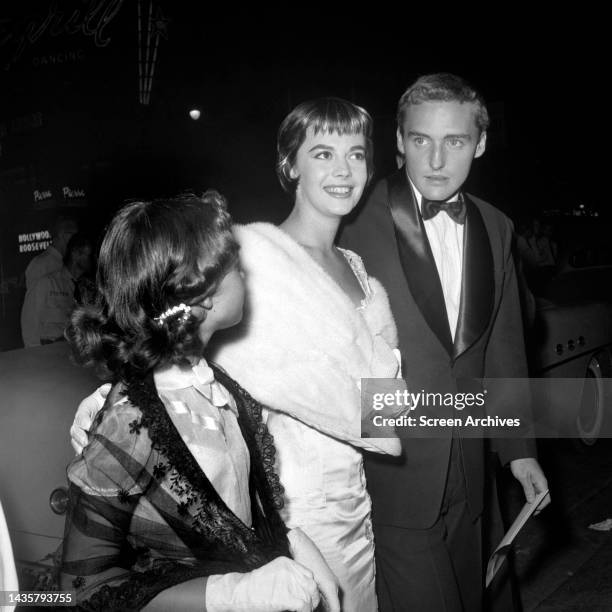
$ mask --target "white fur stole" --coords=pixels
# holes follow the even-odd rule
[[[224,337],[212,358],[262,403],[275,410],[288,414],[321,431],[370,450],[399,453],[399,441],[360,439],[360,422],[361,416],[360,378],[395,378],[398,372],[398,362],[392,349],[397,346],[397,334],[386,294],[381,284],[373,278],[369,279],[372,295],[365,308],[357,309],[347,296],[302,247],[280,229],[266,222],[234,227],[241,248],[240,259],[246,275],[247,297],[243,322]]]

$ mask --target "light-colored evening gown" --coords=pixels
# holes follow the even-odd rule
[[[288,527],[300,527],[316,544],[338,579],[342,590],[342,612],[374,612],[378,609],[375,591],[374,545],[371,518],[371,501],[367,492],[361,451],[350,445],[322,433],[285,414],[272,411],[268,418],[268,427],[274,438],[277,451],[277,470],[285,491],[285,506],[280,512]],[[362,287],[365,296],[358,310],[366,309],[372,297],[367,275],[360,258],[353,252],[342,250]]]

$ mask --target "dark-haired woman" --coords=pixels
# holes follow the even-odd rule
[[[245,288],[237,262],[238,247],[231,232],[231,222],[221,197],[212,191],[202,197],[130,203],[115,215],[101,247],[97,278],[100,297],[96,305],[76,310],[67,334],[81,363],[104,368],[115,384],[93,426],[87,448],[68,467],[72,508],[67,519],[62,564],[62,589],[76,590],[78,605],[87,610],[206,610],[210,612],[249,611],[253,612],[312,611],[319,603],[319,588],[332,610],[339,610],[333,577],[315,547],[298,529],[288,532],[278,513],[283,495],[273,470],[274,448],[261,417],[262,407],[223,371],[207,364],[202,355],[213,333],[241,321]]]
[[[392,454],[401,452],[398,439],[361,439],[361,378],[395,378],[399,373],[396,330],[385,291],[378,281],[368,276],[358,255],[333,245],[341,220],[356,206],[372,172],[371,118],[365,110],[339,98],[322,98],[298,105],[284,120],[278,132],[278,175],[282,185],[295,198],[292,211],[280,228],[263,222],[235,228],[247,287],[247,310],[242,324],[219,337],[218,350],[211,356],[259,401],[273,409],[266,420],[277,449],[277,467],[285,493],[281,515],[288,526],[301,528],[315,543],[340,582],[343,612],[372,612],[376,610],[374,546],[370,515],[371,503],[366,488],[361,449]],[[80,406],[72,431],[75,449],[86,443],[89,413],[96,410],[96,402],[89,398]]]
[[[375,593],[374,546],[370,515],[371,505],[364,476],[361,450],[399,454],[399,442],[392,439],[360,439],[360,379],[398,376],[398,360],[393,350],[397,344],[396,331],[385,291],[378,281],[368,276],[358,255],[334,245],[340,221],[355,208],[372,172],[371,117],[365,110],[339,98],[323,98],[300,104],[283,120],[278,133],[278,175],[282,185],[295,199],[290,215],[279,227],[261,222],[236,228],[247,287],[248,307],[242,325],[219,337],[220,348],[212,357],[264,404],[272,408],[267,424],[276,441],[279,475],[285,490],[285,504],[281,513],[287,525],[303,529],[315,543],[338,578],[342,592],[342,609],[346,612],[373,612],[378,608]]]

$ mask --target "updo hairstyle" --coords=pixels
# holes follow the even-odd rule
[[[131,202],[120,209],[111,221],[101,246],[96,277],[98,296],[95,303],[75,309],[66,333],[77,361],[84,365],[96,366],[115,381],[143,375],[162,365],[191,363],[201,356],[204,348],[197,331],[207,312],[203,308],[191,309],[213,293],[224,276],[237,263],[238,247],[232,232],[232,223],[224,197],[214,191],[208,191],[201,197],[190,195],[169,199]]]

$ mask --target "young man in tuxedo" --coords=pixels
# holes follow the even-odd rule
[[[484,154],[489,118],[482,98],[462,78],[444,73],[420,77],[402,96],[398,105],[397,147],[405,159],[404,166],[377,184],[368,200],[343,230],[342,244],[362,255],[367,271],[383,283],[388,293],[399,334],[404,376],[410,389],[445,393],[461,391],[462,380],[484,378],[527,378],[527,371],[516,273],[511,253],[512,229],[510,221],[491,205],[461,191],[474,159]],[[410,610],[479,612],[482,608],[484,591],[482,537],[486,461],[488,451],[483,438],[466,437],[458,430],[447,428],[427,438],[405,439],[400,460],[368,456],[366,462],[367,484],[372,498],[378,568],[377,579],[381,612]],[[514,439],[491,439],[490,446],[523,486],[528,501],[547,488],[546,479],[535,458],[534,439],[517,435]],[[530,410],[528,389],[514,391],[512,411],[528,430]]]

